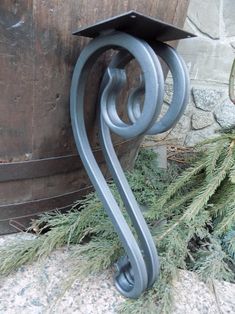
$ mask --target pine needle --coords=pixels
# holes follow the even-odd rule
[[[233,129],[228,129],[226,132],[224,129],[222,134],[218,134],[218,136],[204,140],[197,144],[196,147],[197,148],[207,148],[207,145],[213,145],[215,143],[223,142],[228,141],[232,142],[235,138],[235,134]]]
[[[209,180],[213,175],[213,173],[216,169],[217,164],[220,158],[220,157],[228,145],[228,144],[227,140],[226,143],[222,142],[216,142],[215,145],[212,146],[208,149],[206,161],[206,173]]]
[[[235,265],[235,227],[232,231],[228,232],[226,236],[224,237],[223,242],[225,245],[227,251],[229,255],[233,260],[234,267]]]
[[[210,206],[206,209],[209,210],[211,215],[216,221],[225,214],[225,208],[230,205],[233,201],[235,197],[235,189],[228,178],[226,177],[224,181],[221,184],[221,185],[213,196],[210,201]]]
[[[158,201],[156,208],[156,211],[161,210],[166,203],[183,187],[196,175],[205,168],[206,164],[204,160],[204,162],[200,160],[194,167],[190,167],[189,169],[185,170],[183,174],[174,182],[172,183],[164,194]]]
[[[43,239],[39,238],[31,240],[25,240],[16,244],[9,245],[5,247],[1,247],[0,250],[0,275],[7,275],[9,274],[16,269],[27,263],[29,263],[38,259],[41,254],[40,253],[40,249],[43,243]]]
[[[229,177],[230,176],[231,183],[235,184],[235,164],[231,169],[230,173]]]
[[[211,239],[211,243],[204,250],[203,248],[198,251],[198,255],[199,257],[195,263],[193,270],[198,274],[200,279],[210,284],[216,279],[222,281],[222,280],[229,281],[233,279],[234,275],[226,262],[229,258],[227,254],[223,250],[219,242],[214,239]]]
[[[198,161],[179,175],[179,170],[161,171],[157,168],[156,157],[153,152],[142,150],[136,162],[135,170],[126,174],[138,202],[146,208],[144,214],[149,224],[158,248],[161,262],[160,279],[154,284],[153,288],[147,291],[137,300],[130,300],[121,305],[119,312],[124,314],[171,313],[172,301],[172,282],[178,274],[178,269],[187,269],[196,271],[203,280],[212,283],[215,278],[222,280],[231,280],[234,275],[232,270],[235,264],[235,219],[234,208],[235,191],[234,187],[235,165],[235,130],[226,130],[223,134],[219,134],[216,138],[205,141],[200,147],[203,153],[198,156]],[[78,276],[83,276],[100,272],[114,264],[124,253],[122,246],[105,211],[96,194],[92,193],[82,200],[78,201],[68,213],[64,214],[58,212],[42,215],[32,226],[29,231],[36,230],[38,235],[34,240],[26,240],[0,249],[0,274],[5,275],[25,264],[46,256],[54,249],[64,245],[73,246],[70,253],[71,274],[64,285],[64,292],[69,289]],[[113,183],[109,184],[127,220],[129,221],[118,192]],[[176,179],[171,183],[172,178]]]
[[[233,199],[233,201],[229,204],[226,205],[226,209],[225,207],[224,210],[226,213],[223,217],[221,222],[220,222],[216,225],[214,234],[219,235],[221,236],[230,230],[235,226],[235,199]]]
[[[110,240],[102,238],[103,239],[97,238],[99,237],[94,238],[88,243],[84,245],[79,245],[74,248],[71,255],[72,260],[77,261],[73,268],[72,275],[75,278],[79,276],[80,277],[88,276],[90,274],[97,274],[113,265],[114,261],[117,261],[120,256],[125,253],[117,236],[115,236],[115,239]]]
[[[229,150],[227,155],[222,164],[212,177],[209,183],[206,182],[202,187],[199,193],[194,199],[187,209],[187,210],[184,215],[187,221],[188,220],[189,221],[193,219],[198,213],[201,210],[206,206],[209,200],[214,194],[217,189],[225,178],[234,163],[234,158],[233,158],[231,150]]]

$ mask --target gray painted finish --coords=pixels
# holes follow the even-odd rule
[[[185,65],[174,49],[164,43],[148,43],[143,40],[122,32],[108,32],[97,37],[88,44],[81,53],[75,67],[71,86],[70,109],[74,137],[79,154],[94,187],[105,208],[124,247],[127,256],[121,258],[117,263],[116,286],[120,293],[129,298],[138,298],[145,289],[153,285],[159,274],[159,262],[155,244],[139,207],[129,186],[117,157],[111,139],[110,130],[124,138],[131,138],[150,133],[158,134],[167,130],[178,121],[183,113],[188,100],[189,81]],[[137,242],[102,174],[92,152],[87,135],[84,120],[84,101],[86,82],[91,68],[95,61],[102,53],[111,48],[119,51],[113,58],[106,70],[100,88],[98,106],[100,121],[100,142],[106,162],[115,182],[137,234],[138,240]],[[125,67],[133,58],[137,60],[142,71],[141,80],[139,86],[130,92],[127,104],[130,123],[126,123],[119,117],[116,106],[117,97],[126,80]],[[175,84],[172,101],[166,114],[158,121],[157,120],[162,108],[164,92],[164,76],[157,55],[164,59],[172,73]],[[145,96],[142,108],[140,102],[140,98],[144,92]]]

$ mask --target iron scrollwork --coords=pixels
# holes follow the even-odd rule
[[[72,80],[70,104],[72,127],[77,149],[87,172],[107,213],[110,218],[126,252],[126,256],[121,258],[117,263],[117,273],[115,279],[116,286],[120,293],[129,298],[138,298],[144,290],[152,286],[159,274],[160,265],[156,247],[138,204],[131,190],[115,152],[111,138],[111,131],[124,138],[131,138],[146,134],[158,134],[166,131],[175,125],[183,113],[188,100],[189,92],[189,81],[186,67],[182,59],[173,48],[162,42],[148,42],[123,32],[115,31],[102,34],[91,41],[81,53],[75,67]],[[99,134],[101,146],[108,167],[112,175],[134,227],[138,236],[137,241],[126,221],[94,157],[88,139],[84,121],[84,102],[86,82],[90,71],[94,63],[101,54],[110,49],[114,49],[118,51],[112,59],[104,74],[100,87],[98,104],[99,110]],[[137,61],[141,69],[141,78],[139,86],[130,91],[127,103],[127,110],[130,123],[127,123],[120,118],[117,111],[117,97],[126,81],[126,74],[125,67],[133,58]],[[172,101],[166,114],[158,120],[162,107],[164,94],[164,76],[158,56],[162,58],[168,66],[173,78],[173,94]],[[143,105],[141,100],[144,96]]]

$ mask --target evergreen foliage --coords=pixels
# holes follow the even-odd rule
[[[142,149],[136,162],[135,169],[126,175],[138,201],[144,209],[143,213],[148,223],[157,246],[161,262],[161,271],[160,278],[150,290],[146,292],[137,300],[128,300],[119,308],[120,313],[170,313],[172,301],[172,282],[177,276],[179,269],[186,269],[195,271],[202,279],[209,283],[213,283],[213,279],[234,281],[235,257],[235,130],[226,130],[222,134],[201,144],[198,148],[200,153],[190,167],[183,171],[173,165],[166,171],[157,169],[155,153]],[[24,264],[30,262],[47,255],[56,248],[65,245],[73,245],[71,252],[71,259],[75,261],[71,277],[73,282],[78,275],[84,275],[99,272],[111,266],[124,252],[112,225],[95,193],[91,193],[84,199],[76,203],[70,212],[64,214],[56,212],[52,214],[45,214],[33,224],[29,231],[38,230],[38,236],[33,240],[26,240],[19,244],[14,244],[0,249],[0,274],[5,275]],[[128,218],[114,184],[109,184],[124,214]],[[42,232],[49,228],[47,233]]]

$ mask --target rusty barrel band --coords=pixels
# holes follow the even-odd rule
[[[81,160],[79,156],[74,154],[75,155],[70,155],[40,159],[27,161],[7,163],[0,163],[0,182],[14,181],[18,180],[31,179],[43,177],[53,176],[53,175],[71,172],[83,168]],[[123,153],[128,150],[128,151],[136,146],[135,142],[128,140],[115,144],[115,148],[119,157]],[[101,149],[93,149],[96,161],[102,163],[104,160]]]

